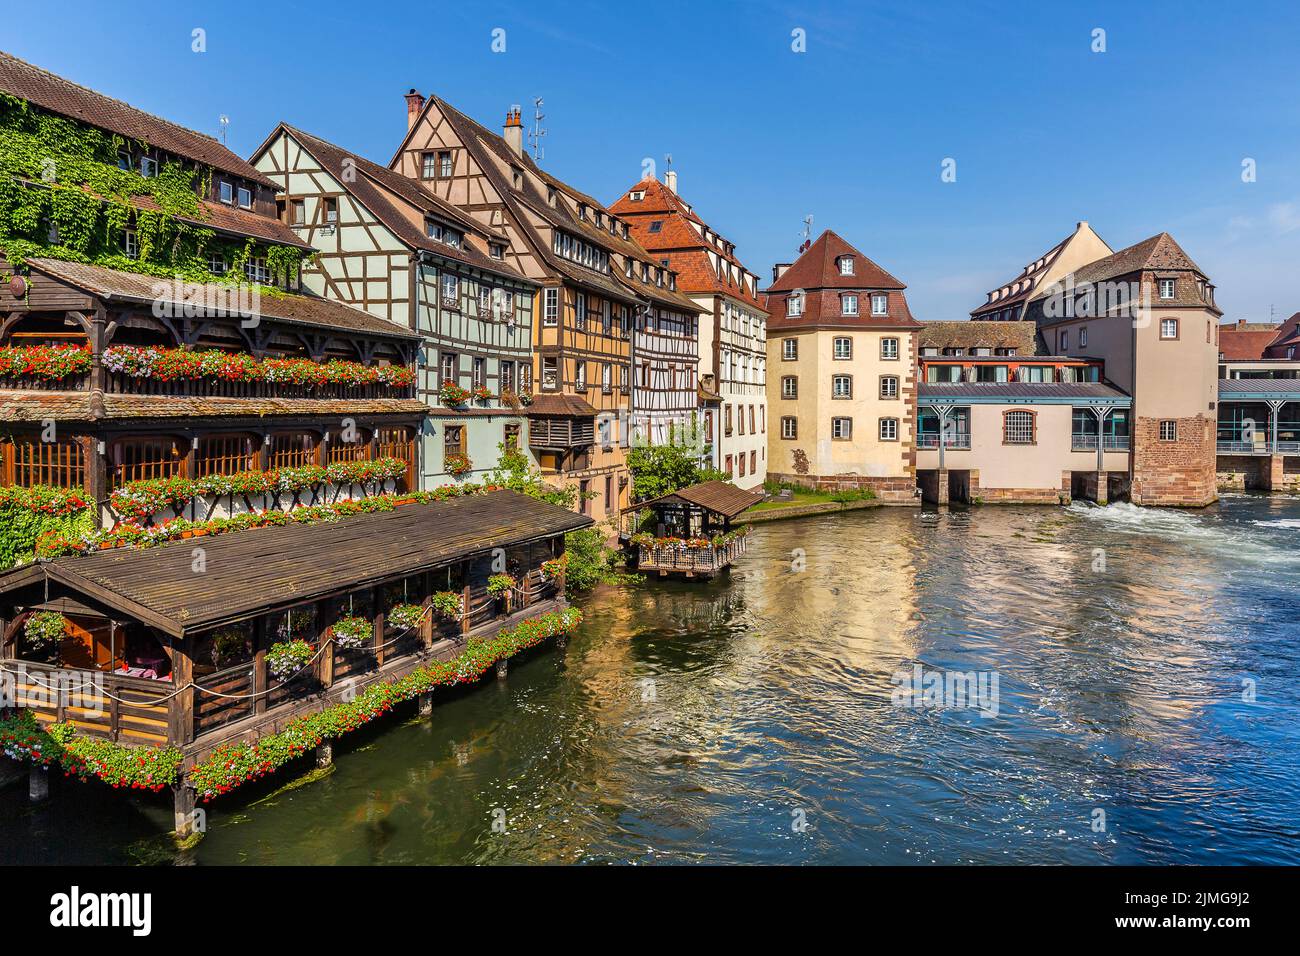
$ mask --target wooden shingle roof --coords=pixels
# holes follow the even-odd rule
[[[763,500],[763,495],[745,491],[726,481],[716,480],[689,486],[668,494],[637,504],[638,508],[649,507],[657,503],[664,503],[676,501],[692,504],[729,518],[734,517]]]
[[[175,543],[146,549],[118,549],[42,562],[0,575],[0,593],[30,584],[42,575],[175,636],[252,617],[276,609],[376,585],[499,548],[512,547],[589,526],[593,519],[515,492],[501,490],[486,494],[398,507],[391,511],[359,515],[330,524],[294,524],[205,538],[206,573],[193,573],[191,547]]]

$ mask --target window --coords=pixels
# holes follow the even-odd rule
[[[794,338],[785,338],[782,343],[782,359],[789,361],[798,359],[798,340]]]
[[[1088,337],[1087,333],[1088,331],[1086,326],[1081,326],[1079,329],[1079,345],[1081,349],[1087,346]]]
[[[333,224],[338,222],[338,200],[334,197],[326,197],[323,199],[324,217],[324,221],[328,224]]]
[[[791,440],[797,438],[797,421],[796,417],[786,416],[781,418],[781,438]]]
[[[228,264],[224,255],[220,253],[210,253],[208,259],[209,270],[216,275],[222,275],[228,270]]]
[[[302,467],[316,464],[315,440],[312,434],[304,432],[289,432],[272,435],[269,447],[269,462],[271,469]]]
[[[842,276],[850,276],[854,274],[854,258],[851,256],[841,256],[839,260],[839,271]]]
[[[898,432],[899,420],[895,418],[883,418],[879,420],[879,438],[883,441],[898,441]]]
[[[480,317],[490,317],[492,312],[491,308],[492,302],[492,291],[491,287],[485,284],[480,284],[478,290],[478,301]]]
[[[872,306],[872,315],[879,316],[883,316],[888,314],[888,296],[885,294],[873,294],[871,298]]]
[[[450,178],[453,174],[453,163],[451,150],[443,150],[438,153],[438,175],[442,178]]]
[[[500,260],[504,258],[504,244],[493,242],[489,244],[489,251],[492,258]]]
[[[247,188],[241,186],[238,190],[238,203],[241,208],[247,209],[251,209],[252,205],[252,192]]]
[[[575,362],[575,389],[580,390],[585,390],[587,386],[587,362],[580,359]]]
[[[441,297],[443,305],[452,308],[459,308],[459,277],[445,272],[441,278]]]
[[[895,376],[882,376],[880,379],[880,398],[890,400],[898,398],[898,389],[899,379]]]
[[[803,315],[804,295],[800,292],[791,294],[786,300],[787,312],[787,316],[798,316]]]
[[[783,376],[781,380],[781,395],[783,399],[795,399],[798,395],[798,380],[797,376]]]
[[[558,325],[559,304],[559,289],[555,288],[548,288],[544,290],[544,300],[543,325],[549,327],[554,327]]]
[[[663,222],[662,220],[654,220],[649,223],[648,231],[652,234],[656,234],[660,232],[662,228]]]
[[[131,171],[134,166],[133,160],[129,151],[122,150],[117,153],[117,162],[118,168],[124,171]]]
[[[881,339],[881,358],[887,360],[897,360],[899,356],[899,339],[890,337]]]
[[[1035,440],[1034,429],[1035,422],[1033,412],[1022,410],[1004,411],[1004,444],[1033,444]]]
[[[1177,440],[1177,424],[1176,420],[1161,420],[1159,424],[1159,440],[1162,441],[1172,442]]]
[[[610,335],[612,330],[612,303],[608,300],[602,300],[601,306],[602,324],[602,330],[605,335]]]
[[[841,301],[842,315],[850,316],[854,316],[858,315],[858,296],[855,294],[846,294],[841,297]]]
[[[1161,320],[1160,329],[1160,338],[1166,340],[1174,340],[1179,338],[1179,323],[1177,318],[1166,318]]]
[[[459,370],[458,354],[452,352],[442,352],[440,358],[440,385],[458,384]]]
[[[575,298],[574,325],[576,329],[585,330],[586,326],[587,310],[587,298],[585,293],[577,292]]]
[[[1175,296],[1175,279],[1159,279],[1159,299],[1173,299]]]
[[[541,384],[543,389],[552,390],[558,389],[559,385],[558,368],[558,361],[557,357],[551,356],[542,358],[542,380]]]
[[[11,476],[13,484],[20,487],[47,485],[64,488],[84,488],[85,482],[84,445],[77,440],[65,438],[54,442],[41,441],[33,437],[0,440],[0,451],[6,464],[12,469]]]
[[[431,179],[435,177],[436,173],[436,155],[432,152],[425,152],[421,154],[421,178],[426,179]]]
[[[831,422],[832,426],[832,438],[836,440],[847,440],[852,438],[852,419],[847,417],[833,417]]]
[[[503,445],[508,450],[518,450],[519,446],[520,428],[521,426],[517,423],[507,423],[504,427]]]
[[[260,284],[268,284],[272,280],[266,256],[255,256],[247,259],[244,266],[246,277],[252,282]]]
[[[219,183],[219,198],[222,203],[233,205],[234,201],[234,186],[228,181],[222,179]]]
[[[290,200],[290,221],[292,225],[297,226],[305,225],[306,219],[305,201],[300,199]]]
[[[472,363],[472,384],[475,389],[486,385],[486,359],[481,357],[474,357]]]
[[[1067,354],[1069,350],[1069,335],[1068,330],[1062,330],[1059,334],[1059,350],[1060,354]]]
[[[142,156],[140,160],[140,175],[145,178],[151,178],[158,176],[158,163],[156,159],[146,156]]]
[[[734,460],[733,455],[728,454],[725,458],[725,463],[724,470],[727,475],[730,476],[734,475],[735,471],[733,461]]]
[[[751,450],[749,454],[750,458],[750,470],[751,474],[755,474],[757,470],[757,454],[755,450]]]
[[[611,363],[606,362],[602,364],[601,382],[602,392],[608,394],[612,392],[612,383],[613,367]]]
[[[852,358],[852,341],[850,337],[836,337],[833,342],[833,358],[836,360],[848,360]]]
[[[448,456],[465,454],[465,431],[464,426],[447,424],[443,426],[444,448],[444,462]]]
[[[134,229],[127,229],[123,231],[122,249],[123,253],[130,259],[136,259],[139,255],[139,248],[137,235]]]
[[[749,405],[749,425],[750,433],[753,434],[756,432],[755,427],[755,405]]]
[[[852,377],[848,375],[836,375],[832,377],[832,399],[848,399],[852,397]]]

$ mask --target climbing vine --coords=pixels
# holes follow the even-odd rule
[[[210,187],[211,172],[205,168],[182,162],[163,162],[152,177],[118,166],[119,151],[146,146],[38,109],[20,98],[0,93],[0,247],[15,266],[32,257],[84,262],[120,270],[168,278],[176,276],[195,282],[227,282],[244,277],[243,264],[260,252],[252,241],[219,239],[212,229],[197,224],[205,215],[199,199]],[[295,276],[308,252],[300,248],[274,245],[265,250],[269,270],[277,283]],[[133,258],[121,246],[125,228],[135,227],[137,248]],[[221,255],[229,266],[220,276],[209,270],[212,255]]]

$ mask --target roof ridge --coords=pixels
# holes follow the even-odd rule
[[[230,149],[213,135],[188,127],[166,118],[135,106],[127,102],[76,82],[16,56],[5,51],[0,51],[0,59],[8,59],[37,72],[52,80],[75,88],[80,91],[105,100],[179,130],[205,138],[227,150]]]

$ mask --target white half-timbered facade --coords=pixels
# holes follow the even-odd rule
[[[537,287],[505,261],[506,238],[429,193],[419,183],[283,123],[253,156],[254,166],[283,187],[283,220],[320,251],[312,265],[304,268],[303,281],[308,288],[420,333],[423,340],[417,371],[417,395],[430,409],[420,442],[419,469],[421,485],[427,489],[456,479],[479,480],[498,464],[502,444],[526,450],[523,412],[532,395],[532,311]],[[453,385],[465,393],[458,402]]]

